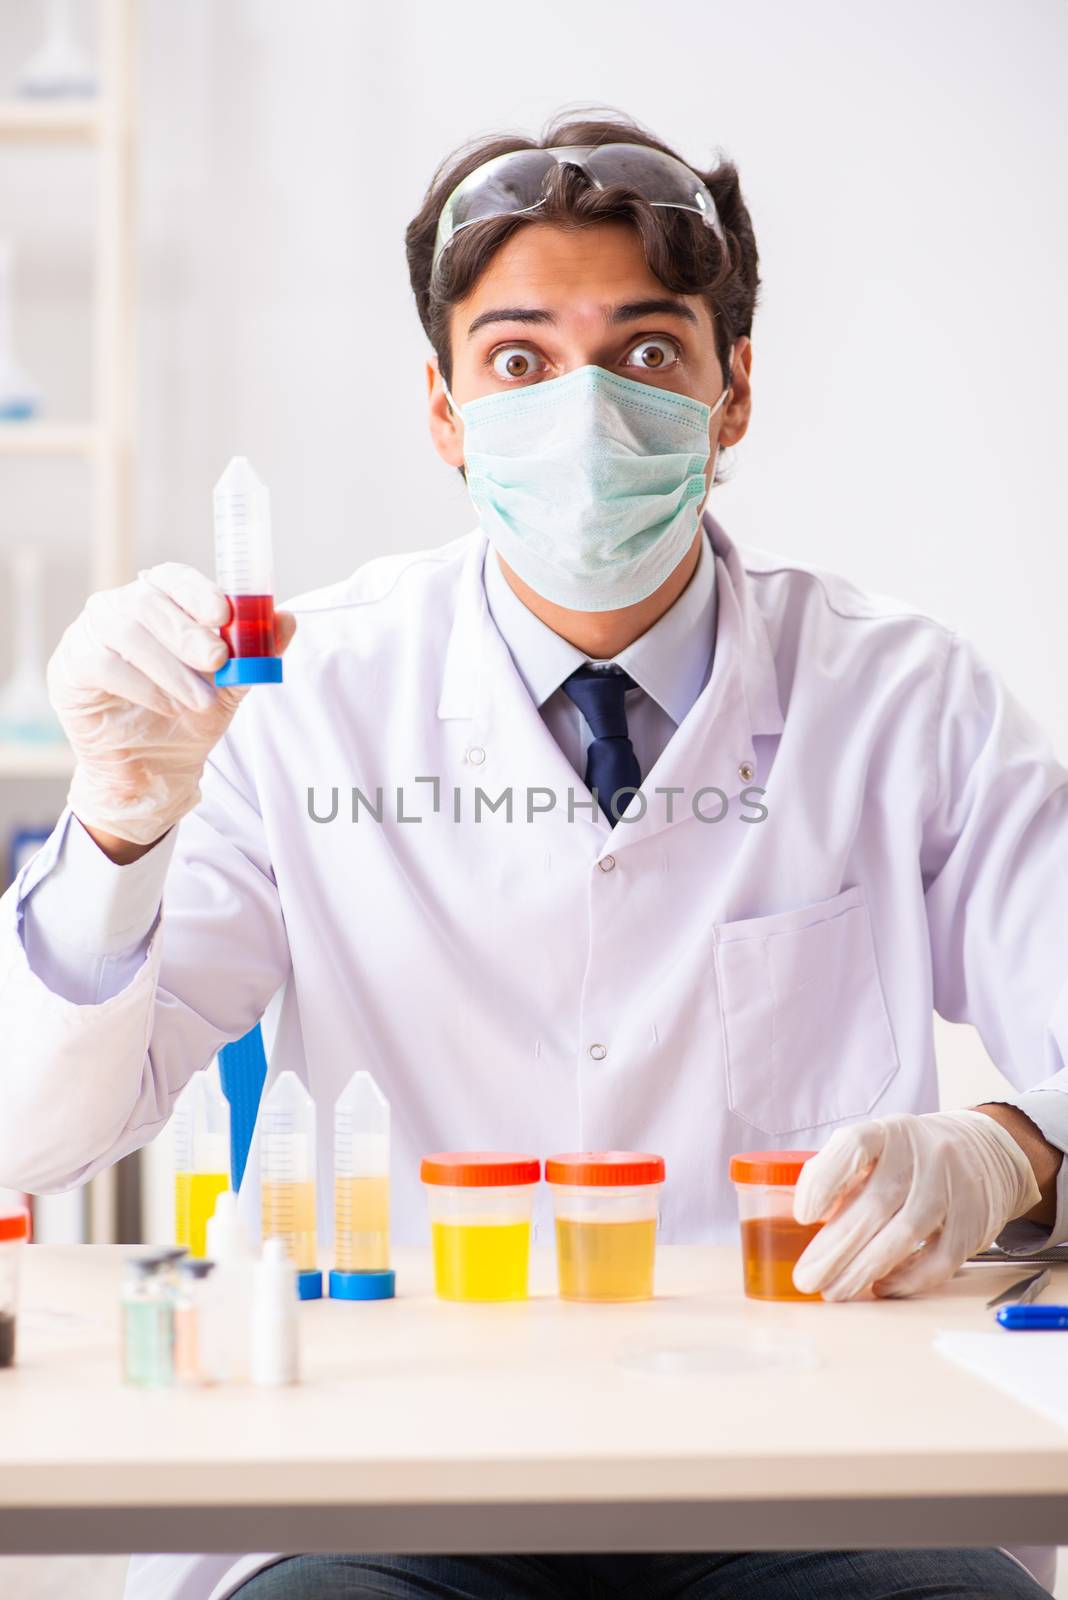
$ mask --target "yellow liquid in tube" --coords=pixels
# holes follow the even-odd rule
[[[500,1224],[456,1224],[436,1221],[431,1225],[436,1289],[439,1297],[450,1300],[475,1301],[505,1301],[527,1299],[531,1228],[529,1221]]]
[[[230,1188],[229,1174],[180,1171],[175,1174],[175,1243],[186,1247],[192,1256],[203,1258],[206,1253],[206,1225],[214,1213],[218,1195]]]
[[[558,1217],[556,1223],[557,1256],[560,1294],[562,1298],[576,1300],[627,1301],[646,1299],[652,1297],[656,1242],[656,1218],[622,1222],[590,1223]]]
[[[385,1176],[339,1177],[335,1179],[335,1268],[341,1272],[385,1271],[389,1269],[389,1178]]]
[[[262,1187],[262,1232],[264,1240],[270,1237],[282,1237],[286,1239],[291,1260],[298,1271],[315,1271],[317,1265],[315,1184],[311,1181],[291,1183],[263,1182]]]

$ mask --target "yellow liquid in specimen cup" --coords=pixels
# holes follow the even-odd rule
[[[335,1267],[340,1272],[382,1271],[389,1268],[389,1178],[385,1176],[367,1177],[339,1177],[335,1179]]]
[[[500,1224],[457,1224],[438,1222],[431,1224],[436,1290],[439,1297],[452,1300],[507,1301],[527,1298],[530,1243],[530,1222]]]
[[[264,1240],[270,1237],[286,1238],[293,1263],[297,1271],[314,1271],[317,1266],[315,1186],[311,1180],[297,1183],[281,1183],[263,1182],[262,1187],[262,1232]]]
[[[646,1299],[652,1296],[656,1242],[656,1218],[623,1222],[589,1223],[558,1217],[556,1223],[557,1254],[560,1296],[565,1299],[619,1301]]]
[[[180,1171],[175,1174],[175,1234],[176,1244],[185,1246],[193,1256],[203,1258],[206,1253],[206,1224],[214,1213],[218,1195],[230,1188],[229,1174]]]

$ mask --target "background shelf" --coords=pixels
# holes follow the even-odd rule
[[[32,744],[0,741],[0,778],[13,779],[57,778],[69,776],[73,770],[73,754],[69,746],[64,742]]]
[[[27,99],[0,99],[0,139],[46,139],[87,140],[96,138],[100,128],[100,108],[96,99],[55,101]]]
[[[0,421],[0,455],[91,455],[100,443],[100,433],[90,424],[68,423],[29,420],[25,421]]]
[[[0,139],[95,139],[101,127],[101,108],[95,98],[82,101],[48,101],[42,99],[0,99]]]

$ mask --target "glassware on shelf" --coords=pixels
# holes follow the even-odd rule
[[[6,682],[0,686],[0,742],[39,744],[61,741],[64,734],[47,695],[41,636],[42,591],[44,563],[39,553],[27,547],[19,547],[9,556],[12,572],[12,633],[15,665]]]
[[[76,38],[71,0],[49,0],[44,41],[19,71],[16,81],[16,91],[20,96],[57,99],[91,97],[97,93],[97,79],[92,64]]]
[[[13,317],[13,249],[10,241],[0,238],[0,422],[26,420],[36,415],[39,409],[39,396],[35,387],[15,358],[12,333]]]

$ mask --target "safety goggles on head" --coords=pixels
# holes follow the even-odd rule
[[[628,143],[611,143],[603,145],[523,149],[505,153],[484,163],[459,183],[445,202],[439,218],[432,266],[459,230],[486,219],[530,212],[545,202],[545,181],[556,166],[574,166],[582,172],[597,190],[620,184],[654,207],[667,207],[695,213],[709,226],[721,244],[725,242],[713,199],[705,183],[689,168],[675,158],[647,146]]]

